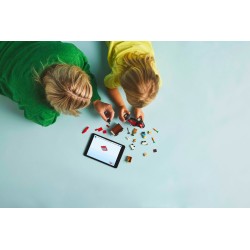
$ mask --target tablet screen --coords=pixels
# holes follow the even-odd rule
[[[96,160],[113,167],[118,167],[119,162],[124,151],[125,147],[125,146],[116,142],[103,137],[96,134],[92,134],[90,138],[90,140],[84,153],[84,155],[91,158]]]

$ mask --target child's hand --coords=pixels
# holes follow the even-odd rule
[[[119,119],[123,122],[125,122],[126,121],[124,117],[124,116],[127,112],[129,114],[131,113],[127,110],[126,106],[119,106]]]
[[[107,121],[109,117],[110,120],[112,120],[114,116],[114,112],[115,113],[112,107],[112,105],[99,101],[101,100],[97,100],[93,102],[93,104],[97,112],[99,113],[103,120]],[[106,117],[105,113],[109,114],[109,116],[107,119],[107,115]]]
[[[141,117],[143,121],[144,119],[144,114],[141,108],[134,108],[134,114],[136,119],[139,119],[137,118]]]

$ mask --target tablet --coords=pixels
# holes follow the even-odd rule
[[[90,139],[84,152],[84,156],[86,156],[90,158],[110,166],[116,168],[117,168],[121,158],[125,149],[125,146],[121,144],[96,134],[92,133]]]

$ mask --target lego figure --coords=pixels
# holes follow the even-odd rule
[[[149,144],[145,141],[141,141],[141,144],[143,145],[147,145]]]
[[[117,124],[112,128],[110,132],[112,133],[110,134],[114,134],[112,135],[116,136],[121,132],[123,131],[123,128],[119,123]]]
[[[144,140],[146,137],[146,133],[145,132],[141,132],[141,135]]]
[[[137,133],[137,129],[135,127],[132,131],[132,136],[133,136]]]
[[[132,150],[136,149],[135,148],[135,145],[134,144],[130,144],[131,151]]]

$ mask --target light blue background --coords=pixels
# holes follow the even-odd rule
[[[79,118],[62,115],[55,124],[46,128],[26,120],[16,104],[5,97],[0,95],[0,207],[250,207],[250,162],[249,158],[250,124],[250,42],[153,42],[157,64],[160,72],[163,84],[157,99],[145,109],[146,130],[156,127],[160,133],[154,135],[156,141],[155,145],[141,146],[138,141],[134,152],[127,147],[117,170],[82,156],[82,154],[90,134],[96,128],[106,125],[91,107],[83,111]],[[106,57],[107,50],[103,42],[74,42],[88,56],[92,71],[96,76],[103,101],[110,102],[103,87],[103,78],[108,72]],[[129,143],[125,138],[126,130],[118,136],[107,135],[108,138],[114,138],[128,147]],[[134,156],[131,164],[124,162],[125,155]],[[86,126],[90,126],[88,133],[82,135],[81,131]],[[152,153],[152,148],[158,148],[158,153]],[[143,151],[150,154],[146,157],[142,156]],[[136,138],[140,138],[138,133]]]

